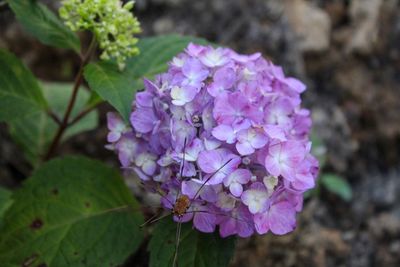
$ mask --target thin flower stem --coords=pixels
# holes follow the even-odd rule
[[[76,100],[79,89],[81,84],[83,80],[83,73],[85,65],[89,62],[93,52],[95,51],[96,43],[95,38],[92,36],[92,40],[88,49],[86,53],[81,60],[80,68],[77,75],[75,79],[73,90],[68,106],[57,132],[47,152],[44,157],[44,161],[50,159],[54,153],[60,142],[63,134],[69,125],[69,119]]]
[[[48,110],[47,114],[48,112],[48,114],[54,121],[55,122],[59,125],[61,125],[62,121],[60,119],[57,115],[58,114],[55,114],[52,110]]]
[[[69,127],[76,123],[84,117],[89,113],[95,109],[98,105],[93,105],[95,106],[92,106],[86,109],[81,112],[73,119],[68,123],[68,127]]]

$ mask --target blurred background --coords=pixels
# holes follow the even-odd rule
[[[321,185],[305,201],[304,210],[299,216],[298,229],[292,234],[281,237],[269,235],[240,241],[232,266],[272,266],[276,267],[303,266],[400,266],[400,0],[205,0],[201,1],[179,0],[137,0],[134,10],[142,25],[143,36],[178,33],[202,37],[216,43],[231,47],[241,53],[261,52],[275,63],[283,66],[286,73],[303,80],[309,88],[303,95],[304,106],[312,110],[314,125],[315,152],[324,162],[320,176],[342,177],[345,182]],[[73,53],[44,46],[23,31],[6,5],[0,7],[0,47],[9,49],[23,59],[24,63],[40,78],[47,81],[71,81],[78,68],[79,60]],[[5,125],[0,123],[0,184],[15,188],[32,171],[18,148],[12,141]],[[115,155],[104,148],[106,134],[105,113],[112,108],[104,103],[100,108],[101,114],[100,128],[75,137],[61,147],[61,153],[82,153],[118,166]],[[139,257],[147,258],[145,249],[130,262],[137,262]],[[56,9],[59,3],[50,0],[44,2]],[[129,262],[126,266],[136,266]]]

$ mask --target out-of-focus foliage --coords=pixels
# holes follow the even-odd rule
[[[3,215],[12,203],[12,199],[11,198],[12,192],[2,187],[0,187],[0,225],[2,220]]]
[[[143,220],[141,214],[137,212],[138,206],[119,174],[114,170],[97,161],[90,160],[82,157],[69,157],[48,162],[37,170],[33,176],[29,178],[22,188],[16,191],[13,196],[14,202],[4,215],[4,220],[0,227],[0,262],[6,266],[91,266],[106,267],[119,265],[125,261],[128,256],[138,248],[142,240],[142,232],[138,229]]]
[[[54,120],[44,111],[30,114],[22,119],[16,121],[10,125],[11,135],[15,140],[23,149],[27,158],[33,165],[37,165],[40,158],[45,153],[57,130],[58,126]],[[43,91],[49,106],[56,116],[61,118],[67,107],[68,102],[66,101],[71,95],[73,84],[69,83],[45,83],[43,86]],[[63,140],[85,131],[95,129],[98,125],[98,111],[92,111],[89,114],[67,129],[63,136]],[[89,99],[89,93],[85,90],[79,90],[76,102],[72,111],[72,117],[75,117],[84,108],[86,103]]]
[[[178,262],[177,266],[182,267],[223,267],[228,265],[233,255],[235,246],[235,237],[221,238],[217,233],[211,234],[205,234],[193,229],[189,223],[182,224],[181,237],[178,252]],[[150,267],[169,267],[173,264],[176,242],[176,234],[177,224],[170,216],[158,223],[154,231],[148,247],[150,252]]]
[[[79,53],[80,49],[80,42],[77,36],[70,30],[63,23],[58,17],[45,6],[37,1],[29,0],[6,0],[15,14],[18,20],[26,30],[28,32],[45,44],[57,47],[71,49]]]
[[[0,121],[11,122],[18,120],[45,109],[47,105],[38,83],[32,74],[22,63],[19,59],[9,52],[0,49],[0,66],[2,66],[0,73]]]

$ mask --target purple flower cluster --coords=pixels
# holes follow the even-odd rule
[[[187,196],[191,201],[188,210],[180,219],[184,221],[193,220],[194,227],[203,232],[213,232],[218,224],[220,236],[238,235],[246,238],[254,233],[263,234],[270,232],[280,235],[290,232],[296,227],[296,213],[302,210],[303,193],[314,187],[318,169],[318,161],[310,154],[311,144],[308,137],[311,124],[309,111],[300,107],[301,101],[300,94],[307,88],[299,80],[285,76],[281,68],[262,58],[260,54],[240,55],[230,49],[209,47],[191,44],[170,62],[168,71],[156,77],[155,81],[144,80],[145,90],[137,93],[130,119],[130,125],[126,125],[118,116],[112,113],[108,114],[109,142],[118,155],[123,168],[134,170],[147,187],[164,194],[162,201],[164,207],[171,210],[179,194]]]

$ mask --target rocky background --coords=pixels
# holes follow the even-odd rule
[[[353,201],[346,202],[322,188],[321,195],[312,197],[306,201],[304,211],[299,217],[299,227],[293,234],[281,237],[268,235],[247,240],[241,240],[232,266],[301,266],[350,266],[354,267],[377,266],[400,266],[400,0],[210,0],[204,1],[176,0],[137,0],[135,11],[142,24],[144,36],[155,35],[175,32],[194,35],[231,47],[242,53],[261,52],[276,63],[284,66],[286,72],[303,80],[308,86],[308,90],[304,95],[304,105],[313,111],[315,133],[323,142],[327,150],[327,162],[322,172],[332,172],[348,179],[353,191]],[[6,47],[21,57],[37,76],[45,80],[70,81],[77,67],[78,60],[72,53],[43,46],[21,30],[7,6],[0,6],[0,47]],[[31,170],[10,138],[5,125],[0,125],[0,184],[16,188]],[[74,137],[59,150],[63,153],[82,153],[108,162],[117,166],[114,155],[104,149],[106,131],[104,115],[112,107],[101,105],[101,129]],[[125,266],[137,266],[134,262],[146,262],[146,253],[144,249]],[[56,7],[55,1],[46,1]]]

